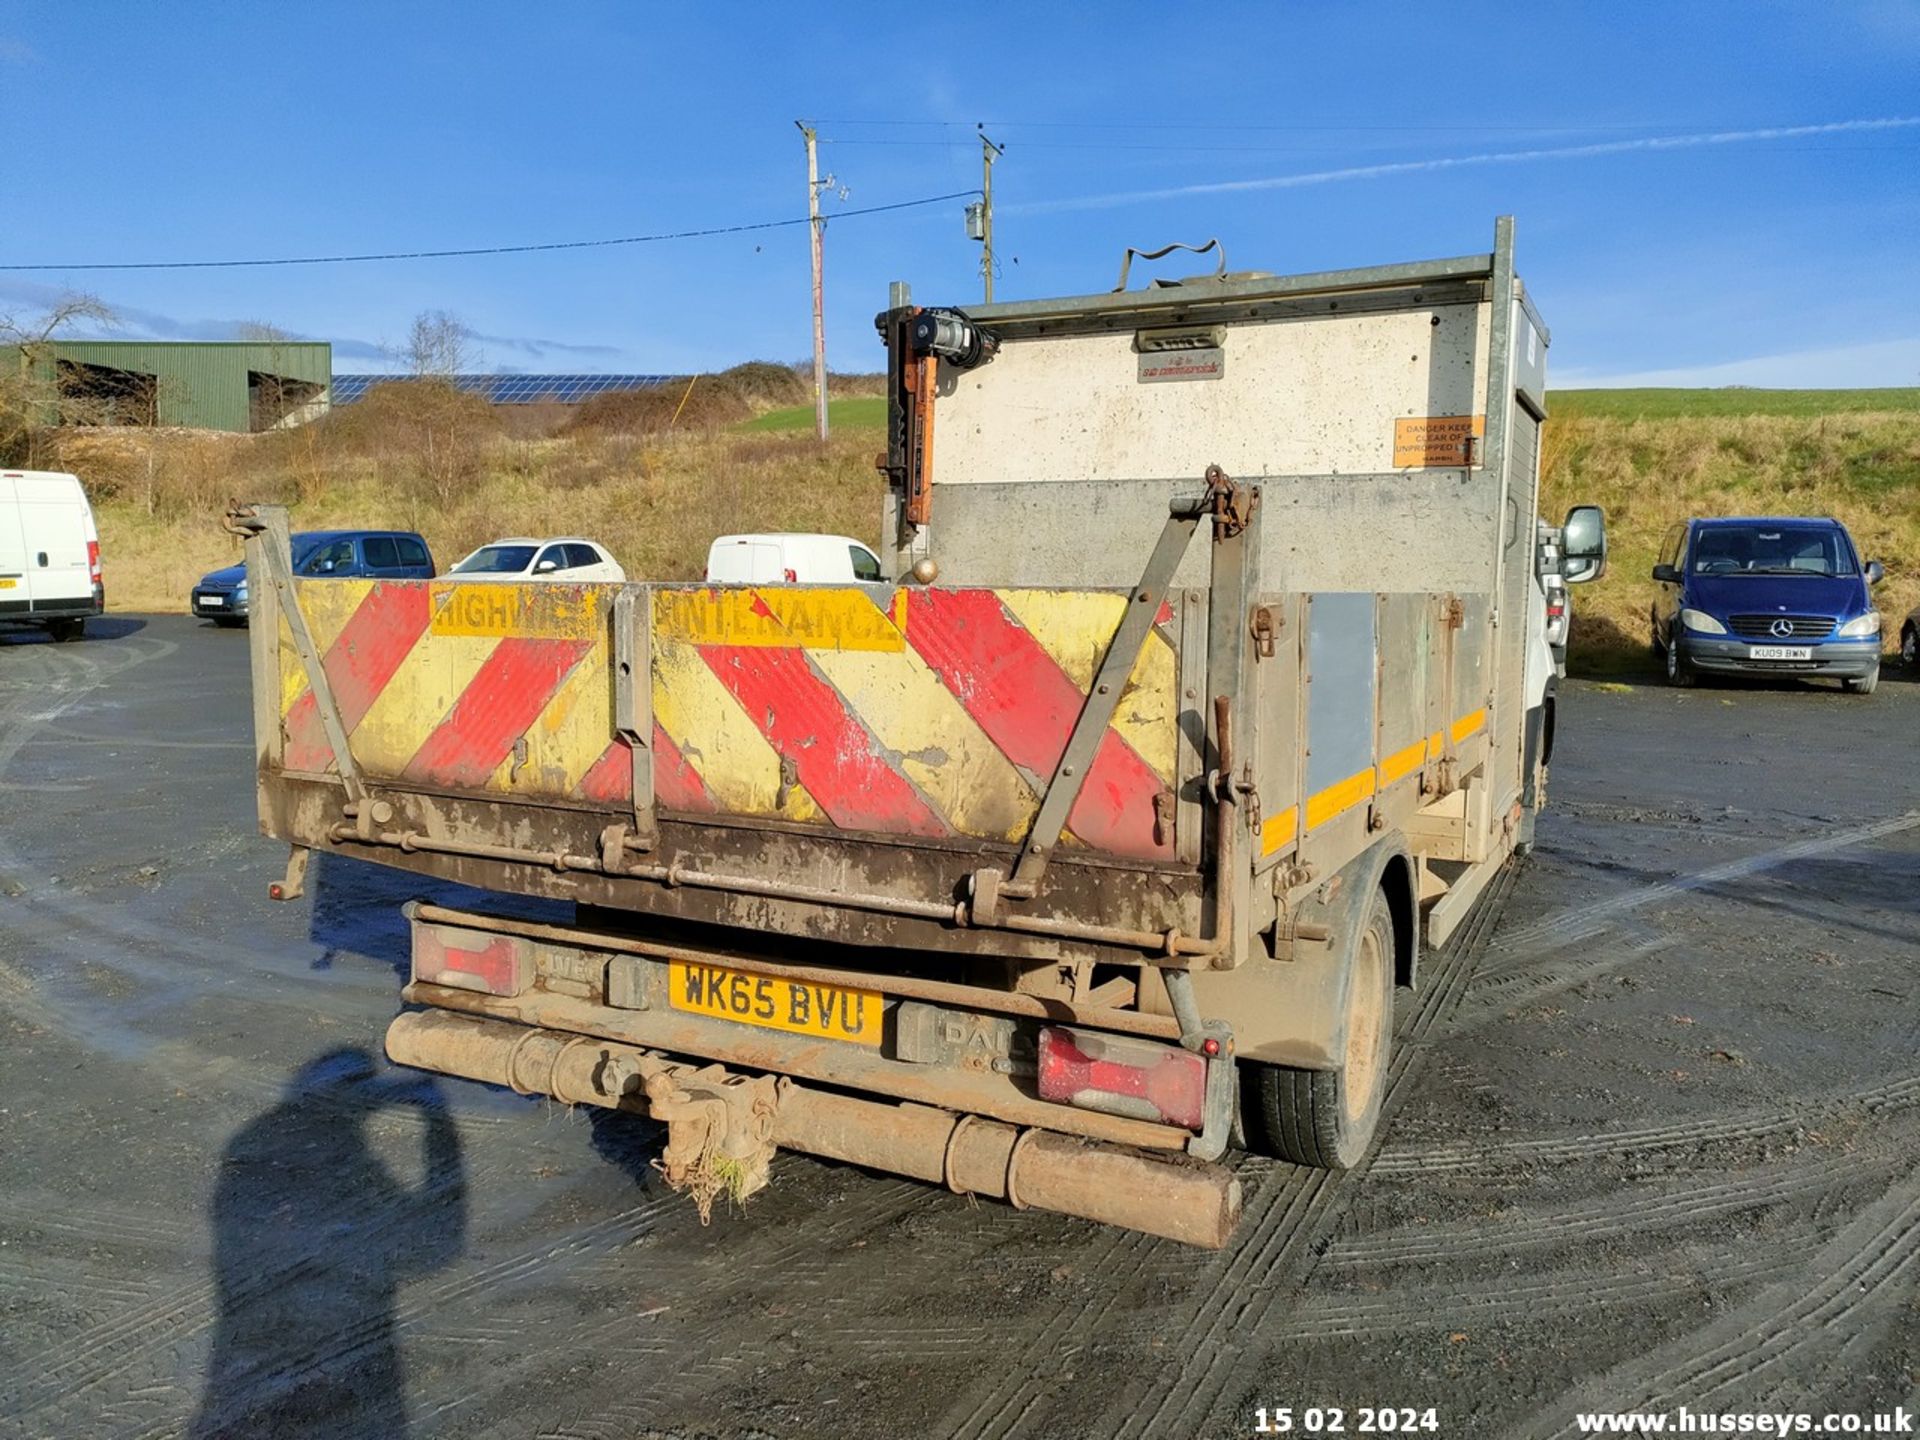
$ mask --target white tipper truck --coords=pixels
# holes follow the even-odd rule
[[[1422,945],[1442,945],[1509,856],[1529,843],[1552,740],[1554,675],[1539,564],[1538,475],[1548,333],[1513,269],[1511,221],[1500,220],[1490,252],[1299,277],[1223,272],[1073,298],[923,310],[899,286],[878,323],[889,353],[882,584],[649,583],[471,587],[454,580],[304,584],[287,574],[285,513],[257,506],[233,515],[273,614],[253,627],[262,828],[294,846],[281,896],[298,895],[311,849],[335,851],[501,892],[573,901],[572,921],[413,905],[413,979],[386,1043],[397,1062],[654,1116],[669,1128],[664,1171],[701,1201],[753,1192],[776,1145],[1207,1245],[1224,1244],[1239,1214],[1234,1145],[1314,1166],[1350,1166],[1373,1140],[1388,1080],[1395,994],[1419,984]],[[1584,506],[1565,517],[1557,559],[1568,582],[1595,577],[1605,562],[1601,515]]]

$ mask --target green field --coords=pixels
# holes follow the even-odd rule
[[[1549,393],[1549,410],[1556,416],[1577,414],[1620,419],[1722,416],[1808,416],[1847,413],[1880,413],[1920,410],[1920,388],[1800,390],[1741,387],[1671,388],[1554,390]]]
[[[886,402],[883,396],[860,396],[829,400],[829,423],[831,429],[877,429],[885,424]],[[742,432],[776,432],[806,430],[814,427],[816,414],[814,406],[810,404],[771,410],[732,428]]]

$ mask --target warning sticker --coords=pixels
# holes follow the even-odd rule
[[[1224,351],[1217,347],[1208,347],[1140,353],[1138,357],[1138,381],[1146,383],[1220,380],[1224,374]]]
[[[1469,441],[1484,435],[1484,415],[1461,416],[1401,417],[1394,421],[1393,466],[1397,468],[1418,467],[1459,467],[1469,464]]]

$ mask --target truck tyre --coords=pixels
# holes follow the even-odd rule
[[[84,639],[85,620],[80,618],[68,618],[50,621],[47,626],[50,639],[56,643],[71,643]]]
[[[1386,891],[1376,887],[1357,934],[1349,938],[1352,971],[1347,991],[1344,1062],[1338,1071],[1309,1071],[1274,1065],[1249,1064],[1243,1090],[1244,1121],[1251,1143],[1262,1152],[1300,1165],[1339,1170],[1358,1164],[1370,1145],[1380,1117],[1391,1053],[1395,975],[1395,930]]]
[[[1920,668],[1920,627],[1909,624],[1903,629],[1899,654],[1903,665],[1909,672]]]
[[[1877,665],[1862,677],[1849,677],[1842,680],[1843,688],[1848,694],[1869,695],[1875,691],[1879,677],[1879,666]]]

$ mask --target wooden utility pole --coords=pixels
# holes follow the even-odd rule
[[[811,243],[813,325],[813,356],[817,439],[825,441],[829,434],[823,303],[823,244],[824,220],[820,213],[819,199],[821,183],[818,174],[816,131],[803,122],[795,121],[803,135],[807,157],[809,224]]]
[[[984,299],[987,304],[993,301],[994,279],[992,174],[994,162],[1004,151],[1004,146],[997,145],[981,132],[980,136],[983,152],[983,259]]]

